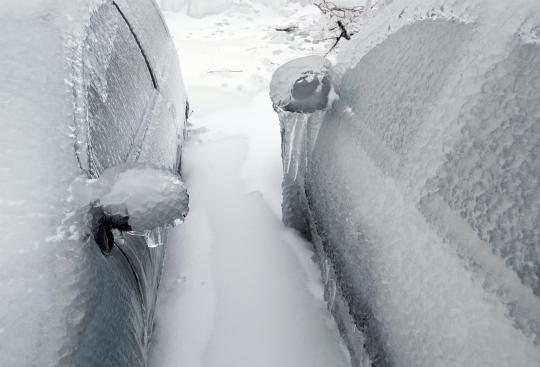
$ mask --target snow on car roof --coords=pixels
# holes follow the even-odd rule
[[[540,21],[540,2],[533,0],[520,0],[509,2],[493,0],[481,0],[477,1],[463,0],[447,0],[443,1],[431,0],[400,0],[398,1],[379,1],[375,3],[373,10],[376,16],[372,17],[355,37],[352,42],[344,43],[337,61],[336,69],[344,70],[355,64],[376,45],[380,43],[404,26],[418,21],[430,19],[444,19],[466,23],[471,23],[490,31],[494,39],[505,37],[514,37],[517,33],[524,42],[538,42],[540,38],[535,30]]]

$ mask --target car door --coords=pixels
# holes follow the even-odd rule
[[[139,161],[164,166],[157,160],[141,158],[142,149],[154,125],[159,126],[161,120],[155,109],[161,108],[157,81],[148,59],[133,28],[121,7],[112,0],[100,7],[91,17],[82,54],[84,87],[83,100],[85,134],[82,138],[85,144],[78,152],[79,162],[90,178],[99,178],[107,169]],[[97,330],[82,334],[80,344],[95,344],[96,333],[101,335],[103,347],[98,358],[100,365],[144,366],[150,331],[152,327],[154,305],[165,252],[163,246],[149,246],[149,244],[161,244],[165,242],[167,231],[159,228],[142,236],[116,233],[115,246],[108,257],[102,256],[97,245],[87,252],[86,262],[90,262],[97,272],[101,272],[94,285],[88,287],[99,289],[91,299],[96,300],[87,313],[105,315],[105,319],[88,321],[90,330]],[[149,146],[159,152],[161,142],[158,136]],[[89,360],[82,349],[74,359],[78,361]],[[176,162],[176,149],[172,160]]]
[[[147,127],[139,149],[132,157],[140,162],[147,162],[174,170],[179,169],[186,116],[187,97],[183,82],[178,58],[178,54],[164,20],[155,2],[151,0],[114,0],[115,3],[127,18],[132,29],[137,38],[155,78],[157,92],[153,107],[150,113],[152,121]]]
[[[134,155],[150,122],[150,112],[153,107],[157,92],[157,86],[152,70],[132,29],[118,6],[113,2],[102,7],[91,19],[86,45],[83,51],[84,64],[84,76],[86,87],[88,135],[88,172],[91,177],[98,177],[105,169],[127,161]]]

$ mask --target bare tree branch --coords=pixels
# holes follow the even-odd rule
[[[350,17],[357,17],[361,15],[361,14],[365,12],[365,7],[363,6],[350,7],[338,6],[334,3],[330,1],[326,0],[322,0],[321,2],[315,4],[323,14],[330,14],[336,17],[344,19]]]
[[[342,38],[349,40],[353,34],[348,27],[354,24],[356,20],[366,12],[367,8],[364,6],[346,7],[337,5],[331,1],[327,0],[322,0],[319,2],[315,3],[323,15],[328,16],[333,23],[337,24],[337,27],[332,27],[328,29],[332,32],[337,31],[341,32],[330,39],[335,39],[335,42],[325,56],[334,50],[338,45]]]

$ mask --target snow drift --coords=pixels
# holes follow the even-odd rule
[[[333,71],[340,98],[330,110],[308,114],[280,111],[285,175],[283,213],[285,222],[312,237],[317,247],[327,286],[327,297],[338,319],[356,365],[370,364],[380,366],[537,366],[540,362],[540,146],[540,4],[535,1],[402,1],[389,2],[374,13],[353,41],[342,47]]]

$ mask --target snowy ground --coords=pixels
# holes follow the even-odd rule
[[[174,231],[168,246],[168,255],[159,298],[150,359],[150,366],[219,367],[334,367],[349,366],[348,357],[323,298],[323,290],[318,269],[311,259],[312,253],[308,244],[282,225],[280,211],[282,174],[279,124],[268,96],[268,86],[272,72],[283,62],[306,54],[323,52],[329,45],[314,43],[309,33],[301,30],[315,26],[319,18],[316,9],[290,5],[278,15],[266,8],[248,5],[236,5],[224,14],[195,19],[178,13],[167,13],[167,20],[179,51],[193,112],[191,136],[184,153],[184,177],[191,195],[190,214],[185,224]],[[300,31],[294,35],[274,31],[275,27],[286,26],[291,23],[300,25]]]

